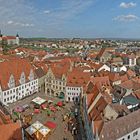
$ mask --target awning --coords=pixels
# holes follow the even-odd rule
[[[54,112],[56,111],[56,108],[54,106],[50,106],[50,110]]]
[[[48,127],[50,129],[55,129],[57,125],[56,123],[49,121],[47,121],[44,125]]]
[[[44,110],[45,108],[46,110],[47,106],[46,104],[42,104],[41,106]]]
[[[35,113],[37,114],[41,112],[40,111],[39,109],[35,109],[34,112]]]
[[[58,106],[62,107],[63,105],[63,103],[61,101],[57,103],[57,107]]]
[[[40,105],[46,102],[46,100],[39,97],[36,97],[36,98],[31,101],[35,103],[39,105]]]
[[[16,107],[15,107],[14,111],[16,112],[20,112],[18,113],[23,112],[23,110],[24,110],[22,106],[18,106]]]

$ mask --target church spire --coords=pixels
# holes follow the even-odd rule
[[[19,37],[18,32],[16,36],[17,37]]]
[[[0,37],[2,37],[2,34],[0,29]]]

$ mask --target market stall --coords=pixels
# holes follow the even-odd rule
[[[57,124],[51,121],[47,121],[44,125],[50,129],[53,130],[57,127]]]
[[[42,124],[38,121],[36,121],[36,122],[27,128],[25,130],[26,133],[25,134],[27,138],[27,140],[33,140],[31,139],[40,140],[48,140],[48,136],[49,136],[51,130],[47,127]]]
[[[36,97],[36,98],[32,100],[32,102],[38,105],[41,105],[45,103],[46,101],[46,100],[39,97]]]

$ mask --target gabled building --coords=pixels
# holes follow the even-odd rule
[[[49,67],[48,71],[46,75],[45,84],[45,93],[50,96],[58,96],[63,95],[63,96],[65,95],[66,87],[67,75],[70,70],[71,70],[71,66],[70,63],[65,63],[59,62],[61,63],[54,63],[51,65]]]
[[[98,135],[98,140],[139,140],[140,136],[140,121],[139,117],[140,113],[140,110],[136,111],[132,113],[129,113],[128,115],[121,117],[115,120],[109,121],[103,123],[102,126],[100,133]]]
[[[97,56],[96,55],[96,60],[98,60],[100,62],[105,63],[110,60],[111,60],[112,56],[112,53],[105,48],[102,48],[99,52]]]
[[[129,54],[127,55],[127,54],[122,57],[123,61],[123,64],[127,66],[132,67],[136,66],[136,55],[134,54]]]
[[[66,101],[75,102],[79,102],[81,97],[81,99],[82,99],[84,91],[85,88],[90,79],[91,75],[90,73],[86,72],[82,72],[81,70],[73,69],[73,71],[68,74],[66,88],[66,92],[65,97]]]
[[[5,105],[9,104],[10,103],[16,102],[16,101],[21,99],[25,97],[33,94],[37,92],[38,92],[38,80],[34,72],[34,70],[31,64],[25,59],[14,58],[10,57],[8,60],[8,58],[2,59],[4,60],[0,62],[0,101]]]

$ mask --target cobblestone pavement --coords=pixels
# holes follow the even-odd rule
[[[54,121],[54,117],[48,117],[47,113],[44,111],[40,112],[42,113],[36,114],[34,115],[32,121],[33,124],[35,121],[39,121],[44,124],[47,121],[52,121],[56,123],[57,125],[56,129],[53,131],[49,137],[49,140],[63,140],[64,137],[68,139],[69,140],[82,140],[81,135],[80,124],[78,119],[77,122],[78,126],[77,129],[78,127],[78,132],[77,136],[73,136],[70,131],[65,131],[65,129],[67,125],[67,123],[65,122],[63,122],[63,117],[61,117],[67,113],[65,112],[69,112],[70,108],[71,108],[75,109],[73,108],[75,107],[73,103],[66,103],[66,106],[62,109],[61,110],[56,112],[56,113],[53,115],[57,117],[55,119]],[[33,98],[38,97],[38,96],[44,99],[50,99],[54,101],[55,102],[57,102],[61,100],[55,97],[49,97],[44,94],[45,93],[40,92],[40,93],[35,94],[22,100],[15,102],[17,103],[10,104],[8,108],[9,108],[9,111],[13,109],[17,106],[22,106],[26,104],[30,105]],[[33,109],[29,110],[27,110],[27,111],[23,113],[27,114],[31,114],[33,111]]]

